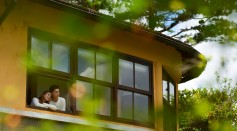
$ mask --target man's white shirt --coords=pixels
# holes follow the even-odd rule
[[[66,103],[64,98],[60,97],[59,97],[57,102],[55,102],[51,100],[49,103],[50,104],[55,105],[57,108],[57,110],[64,111],[66,110]]]

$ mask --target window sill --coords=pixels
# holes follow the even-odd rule
[[[28,105],[27,108],[31,108],[34,109],[47,111],[60,113],[67,114],[73,114],[71,112],[67,111],[62,111],[56,110],[56,111],[46,108],[41,107],[31,106]]]
[[[12,108],[4,107],[0,107],[0,112],[10,114],[14,114],[18,115],[40,119],[46,119],[56,121],[66,122],[70,123],[79,124],[85,125],[92,126],[91,122],[88,120],[80,118],[75,118],[68,116],[64,116],[56,114],[51,114],[44,112],[37,112],[26,110],[20,110]],[[93,122],[93,126],[103,127],[111,129],[129,131],[135,131],[133,130],[140,131],[154,131],[154,129],[153,129],[142,127],[135,126],[131,125],[132,126],[119,123],[111,123],[98,120],[98,122]],[[59,111],[54,111],[40,108],[40,110],[43,110],[53,112],[63,113],[72,115],[73,114],[65,112]],[[39,110],[39,108],[37,107],[31,108],[33,107],[28,107],[25,109],[32,109]]]

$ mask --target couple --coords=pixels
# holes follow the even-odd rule
[[[49,89],[49,91],[42,92],[44,93],[38,98],[33,98],[31,104],[31,106],[36,106],[46,108],[50,108],[48,109],[54,110],[65,111],[66,109],[66,103],[64,98],[60,97],[59,98],[60,92],[60,90],[58,85],[52,85]]]

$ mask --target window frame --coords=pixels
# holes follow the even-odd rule
[[[166,72],[163,68],[162,71],[162,94],[163,102],[164,102],[171,107],[174,108],[175,111],[177,107],[176,106],[176,98],[177,100],[176,91],[177,91],[176,88],[176,83],[175,83],[167,72],[167,70]],[[163,86],[164,88],[163,82],[164,78],[163,80],[164,74],[167,79],[167,89],[168,87],[167,96],[168,100],[167,101],[164,97]],[[170,99],[170,83],[174,85],[174,105],[170,105],[171,100]]]
[[[116,68],[117,74],[116,72],[117,78],[116,85],[116,100],[117,98],[118,93],[118,89],[119,90],[125,91],[132,92],[132,103],[134,103],[134,93],[141,94],[147,96],[148,96],[148,109],[149,111],[148,118],[150,122],[152,118],[151,118],[153,111],[153,105],[154,105],[153,101],[154,97],[153,92],[152,86],[153,88],[152,71],[152,62],[149,62],[140,58],[135,57],[133,56],[129,56],[124,54],[120,54],[117,58],[116,60],[117,70]],[[122,85],[119,84],[119,59],[122,59],[133,63],[133,87],[130,87]],[[135,88],[135,63],[137,63],[143,65],[148,66],[149,70],[149,91],[145,91],[140,89]],[[118,116],[118,111],[117,109],[118,101],[117,99],[116,101],[116,115],[119,120],[126,121],[131,119],[127,119],[119,117]],[[134,104],[133,106],[133,120],[134,118]]]
[[[176,105],[177,98],[176,93],[177,91],[176,86],[177,86],[176,84],[165,69],[163,67],[162,69],[162,91],[163,107],[163,116],[165,115],[168,116],[166,115],[170,116],[168,115],[174,115],[174,119],[170,120],[169,120],[168,127],[166,124],[168,123],[163,123],[164,130],[166,128],[168,128],[168,130],[175,131],[177,130],[177,103]],[[170,83],[174,85],[174,105],[171,105],[170,102],[171,102],[170,99]],[[167,101],[164,97],[163,87],[164,89],[163,80],[164,82],[164,77],[168,78],[167,79],[167,89],[168,87],[167,96],[168,100]],[[162,119],[167,119],[166,117],[162,117],[164,118]],[[171,117],[167,118],[170,119],[173,117]],[[175,125],[171,125],[173,124],[175,123]],[[163,120],[165,121],[167,120]]]
[[[28,31],[28,44],[27,48],[28,55],[27,55],[30,60],[27,61],[27,66],[32,66],[37,72],[48,73],[56,75],[62,77],[72,77],[73,75],[73,58],[72,60],[73,53],[72,55],[73,51],[72,52],[73,48],[72,43],[71,41],[67,42],[67,39],[64,37],[57,37],[57,36],[50,33],[45,32],[37,29],[31,28],[29,28]],[[49,68],[46,68],[38,66],[32,64],[31,59],[31,37],[34,36],[42,40],[42,39],[48,42],[49,44]],[[70,50],[69,56],[70,60],[69,61],[69,71],[68,73],[60,71],[59,71],[52,69],[52,59],[51,61],[52,55],[52,45],[54,41],[61,43],[65,43],[62,45],[65,45],[69,47],[69,52]]]
[[[28,57],[29,59],[27,65],[33,66],[34,70],[32,70],[27,67],[27,90],[26,107],[32,108],[29,104],[31,99],[30,100],[29,96],[36,96],[36,94],[31,94],[31,90],[35,88],[29,87],[31,80],[31,74],[36,76],[40,75],[56,79],[62,79],[71,82],[80,81],[92,83],[94,91],[95,85],[105,86],[111,89],[110,112],[110,116],[100,115],[93,112],[99,119],[106,120],[128,124],[131,124],[141,126],[154,128],[154,123],[153,116],[154,109],[153,77],[153,62],[146,60],[133,56],[108,49],[94,45],[78,41],[73,41],[65,37],[58,35],[50,33],[37,29],[29,27],[28,30],[28,47],[27,45]],[[69,72],[65,73],[60,71],[53,70],[52,68],[45,68],[31,64],[31,40],[32,36],[52,41],[48,44],[51,44],[51,48],[49,51],[52,57],[52,45],[54,41],[59,43],[63,43],[69,47],[70,54],[69,67]],[[96,53],[108,54],[112,54],[112,83],[96,79],[96,63],[95,64],[95,78],[89,78],[82,76],[78,76],[78,56],[77,52],[79,48],[86,49],[94,52],[94,61],[96,62]],[[117,107],[118,101],[117,97],[118,93],[118,90],[124,90],[132,92],[133,96],[133,104],[134,102],[134,92],[142,95],[146,95],[148,98],[148,112],[149,112],[148,116],[149,122],[140,122],[135,120],[119,118],[117,114],[118,112]],[[119,59],[127,60],[133,62],[133,78],[135,84],[135,63],[143,65],[148,66],[149,72],[149,91],[145,91],[140,89],[135,88],[135,85],[133,88],[119,85]],[[76,99],[71,97],[70,101],[73,103],[72,108],[72,113],[59,111],[61,113],[83,116],[85,112],[76,110]],[[41,109],[43,108],[33,107],[33,108],[37,109]],[[52,65],[52,62],[49,63]],[[133,111],[134,113],[134,106]]]

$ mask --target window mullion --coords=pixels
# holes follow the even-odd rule
[[[79,64],[78,59],[79,55],[78,57],[78,49],[80,48],[77,47],[75,48],[73,48],[73,61],[74,59],[73,64],[73,70],[74,68],[73,73],[73,77],[76,77],[72,79],[74,79],[79,76],[78,73],[78,69],[79,71],[78,66]]]
[[[133,61],[133,89],[135,89],[135,63]]]
[[[112,78],[113,76],[112,80],[113,90],[111,94],[112,94],[114,95],[110,98],[113,98],[111,102],[112,104],[111,115],[113,118],[117,118],[117,94],[118,96],[117,91],[118,93],[117,89],[118,83],[119,76],[118,78],[119,73],[118,58],[119,57],[115,57],[115,55],[111,58],[113,58],[112,61]],[[114,101],[114,105],[112,102],[112,101]]]
[[[93,102],[92,109],[93,109],[92,112],[94,115],[96,113],[95,110],[96,112],[95,107],[95,89],[96,91],[95,87],[96,89],[95,84],[93,84],[93,97],[92,95],[93,99],[92,97]],[[98,99],[97,97],[96,99]]]
[[[152,111],[153,113],[152,108],[152,104],[151,106],[152,101],[151,98],[152,100],[151,96],[148,96],[148,121],[150,122],[151,117],[149,116],[152,116]]]
[[[132,117],[133,115],[132,120],[134,120],[134,111],[135,113],[134,108],[134,92],[132,92]]]
[[[69,57],[70,60],[69,63],[70,61],[69,65],[70,63],[69,69],[70,67],[69,73],[73,80],[76,73],[75,70],[76,72],[75,68],[77,68],[75,66],[79,63],[76,63],[75,58],[76,60],[77,56],[75,52],[76,52],[75,49],[77,49],[72,47],[74,46],[70,46],[69,48],[70,52],[70,56]]]
[[[173,83],[174,84],[174,87],[173,87],[174,89],[173,90],[174,90],[174,109],[176,110],[176,84],[175,83]],[[172,81],[173,82],[173,81]]]
[[[134,99],[135,85],[135,64],[133,61],[133,86],[132,99],[132,111],[133,121],[134,119],[134,111],[135,113],[134,108]]]

